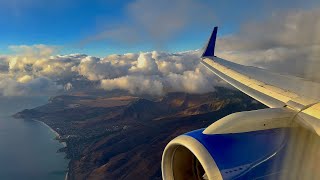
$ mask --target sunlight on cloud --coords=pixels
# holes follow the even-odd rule
[[[125,77],[121,77],[113,79],[103,79],[101,82],[101,87],[106,90],[112,90],[116,89],[127,90],[131,93],[134,94],[147,94],[156,95],[158,96],[163,95],[164,91],[163,90],[163,83],[155,77],[134,76],[123,76]]]
[[[100,58],[81,54],[59,55],[53,55],[57,47],[42,45],[36,45],[30,46],[23,45],[9,47],[16,55],[0,57],[0,93],[5,96],[24,95],[29,93],[52,94],[70,91],[77,91],[82,81],[93,82],[92,88],[101,88],[107,91],[118,89],[126,90],[133,94],[141,94],[162,95],[168,92],[177,91],[192,93],[201,93],[213,91],[215,86],[224,85],[200,64],[200,58],[201,52],[197,50],[177,53],[168,53],[155,51],[151,52],[130,53],[121,55],[110,55],[104,58]],[[264,22],[252,22],[244,25],[239,33],[219,38],[216,51],[218,56],[244,64],[259,66],[284,73],[289,73],[311,79],[316,80],[320,79],[318,71],[319,65],[320,39],[317,33],[320,29],[320,9],[296,11],[275,14]]]
[[[318,32],[320,31],[320,9],[313,9],[311,10],[305,10],[276,13],[265,21],[259,22],[252,22],[243,26],[240,32],[232,35],[220,38],[217,43],[217,54],[221,57],[232,60],[238,63],[263,67],[283,73],[287,73],[317,81],[320,81],[320,77],[318,71],[320,64],[319,60],[320,56],[320,37]]]
[[[26,83],[30,82],[33,78],[32,77],[28,75],[25,75],[19,78],[18,79],[17,81],[21,83]]]
[[[91,88],[101,88],[107,91],[118,89],[125,90],[133,94],[147,94],[159,96],[163,95],[168,92],[175,91],[194,93],[199,93],[213,91],[213,84],[218,84],[206,69],[200,66],[200,56],[199,51],[191,51],[182,53],[146,52],[137,53],[137,54],[130,53],[122,55],[112,55],[102,58],[79,54],[63,55],[57,55],[53,56],[54,49],[50,49],[49,46],[11,46],[20,54],[12,56],[2,57],[4,64],[7,64],[7,71],[2,72],[0,93],[4,96],[21,96],[38,93],[47,95],[69,91],[77,91],[79,81],[88,81],[98,83],[97,87],[92,86]]]

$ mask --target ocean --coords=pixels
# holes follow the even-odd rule
[[[6,99],[0,98],[0,179],[5,180],[64,180],[67,170],[68,160],[64,158],[66,154],[64,153],[57,153],[57,150],[63,147],[63,145],[54,139],[55,135],[50,129],[41,123],[36,121],[30,121],[11,118],[12,114],[26,108],[30,108],[46,103],[46,98],[32,99],[32,103],[29,98],[14,102],[10,101],[10,99]]]

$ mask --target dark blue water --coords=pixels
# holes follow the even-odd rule
[[[33,100],[32,102],[24,101],[18,101],[19,107],[17,107],[14,103],[3,103],[7,100],[1,101],[1,97],[0,100],[0,180],[56,180],[64,180],[67,168],[68,160],[64,159],[65,155],[64,153],[55,153],[60,148],[64,146],[54,139],[55,134],[48,129],[47,127],[40,123],[35,121],[28,121],[11,118],[9,115],[15,111],[45,103],[47,99],[37,99],[38,101]],[[10,104],[11,108],[7,107]],[[5,108],[1,108],[2,107],[6,106]]]

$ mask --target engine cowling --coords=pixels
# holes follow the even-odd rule
[[[197,140],[191,136],[185,135],[181,135],[171,141],[166,147],[163,154],[162,161],[162,173],[163,179],[173,180],[202,179],[222,179],[220,172],[214,160],[210,154],[204,146]]]
[[[263,176],[274,176],[274,172],[278,172],[281,164],[280,162],[285,154],[289,131],[292,124],[288,123],[292,117],[292,112],[284,109],[268,109],[264,110],[236,113],[223,118],[210,126],[206,129],[201,129],[193,131],[177,137],[167,144],[162,157],[162,173],[163,179],[168,180],[205,179],[248,179]],[[234,124],[231,129],[234,133],[230,132],[230,128],[227,124]],[[249,124],[253,124],[253,129],[248,128]],[[220,132],[216,135],[214,131]]]
[[[288,128],[279,128],[275,129],[265,130],[252,132],[216,135],[208,135],[202,133],[204,129],[202,129],[179,136],[171,141],[167,146],[164,151],[162,159],[162,171],[163,179],[185,180],[186,179],[232,179],[242,177],[253,178],[270,174],[275,171],[276,172],[279,168],[275,166],[283,157],[286,145],[286,136],[288,133]]]

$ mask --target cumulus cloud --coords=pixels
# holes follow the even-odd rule
[[[7,96],[33,94],[41,93],[48,94],[56,92],[77,91],[80,84],[93,88],[101,88],[107,91],[119,89],[128,91],[133,94],[147,94],[159,96],[169,92],[178,91],[192,93],[201,93],[213,91],[215,86],[224,85],[205,68],[199,64],[201,52],[197,50],[177,53],[170,53],[154,51],[150,52],[131,53],[120,55],[112,55],[102,58],[79,54],[61,55],[52,55],[56,47],[41,45],[33,46],[11,46],[10,48],[16,51],[17,55],[0,57],[0,95]],[[314,10],[295,11],[284,13],[274,13],[270,18],[263,22],[253,22],[245,24],[238,33],[219,38],[217,44],[217,55],[243,64],[253,65],[302,76],[307,78],[319,80],[320,76],[318,72],[319,67],[320,37],[317,33],[320,29],[320,9],[312,9]],[[132,5],[134,9],[139,8]],[[81,83],[85,81],[90,83]]]
[[[213,90],[215,85],[217,85],[213,79],[209,80],[208,76],[209,75],[202,72],[199,67],[192,71],[186,71],[181,74],[170,73],[167,78],[166,81],[168,82],[170,89],[174,89],[176,91],[194,93],[202,93],[209,92]],[[204,67],[202,70],[205,71]]]
[[[7,56],[2,56],[0,59],[0,95],[5,96],[36,96],[53,95],[62,90],[63,90],[63,85],[56,82],[61,78],[66,79],[68,76],[68,74],[73,73],[70,70],[72,66],[76,64],[77,60],[76,58],[69,58],[73,55],[71,55],[67,58],[63,56],[51,56],[52,53],[55,52],[55,47],[51,46],[41,45],[25,46],[27,45],[21,45],[17,46],[10,46],[9,48],[14,51],[17,55]]]
[[[88,56],[81,60],[81,61],[79,65],[78,64],[78,69],[77,69],[79,73],[80,74],[86,77],[90,80],[99,80],[105,78],[112,78],[116,77],[118,73],[118,69],[114,66],[109,61],[101,62],[100,58],[93,57],[89,56]]]
[[[157,74],[158,72],[158,66],[155,59],[151,56],[153,55],[149,53],[140,53],[140,54],[136,62],[130,69],[131,72],[134,72],[146,74]]]
[[[252,22],[248,23],[241,28],[240,32],[232,35],[220,38],[217,44],[217,52],[219,56],[245,64],[253,65],[263,67],[284,73],[296,75],[318,81],[320,80],[320,76],[318,72],[320,65],[319,57],[320,59],[320,36],[318,32],[320,32],[320,9],[313,9],[311,10],[304,10],[276,13],[275,13],[267,20],[260,22]]]
[[[123,76],[125,77],[121,77],[113,79],[103,79],[101,82],[101,87],[106,90],[112,90],[116,89],[127,90],[131,93],[134,94],[147,94],[156,95],[158,96],[163,95],[164,91],[163,83],[156,77],[133,76],[132,76]]]
[[[151,62],[158,66],[156,66],[153,68],[147,69],[147,71],[132,71],[133,67],[136,70],[137,66],[135,65],[130,68],[129,75],[117,78],[111,79],[103,79],[101,82],[101,87],[106,90],[112,90],[116,89],[127,90],[131,93],[136,94],[149,94],[158,96],[163,95],[168,92],[174,92],[203,93],[207,92],[214,91],[214,86],[218,85],[222,85],[213,77],[211,72],[208,72],[206,68],[202,67],[199,63],[200,63],[199,53],[195,51],[182,54],[170,54],[162,53],[161,59],[160,56],[153,56],[160,53],[156,52],[148,53],[141,53],[135,64],[139,64],[139,58],[147,56]],[[165,71],[159,71],[159,67],[165,62],[170,62],[174,68],[169,68]],[[190,64],[187,63],[193,60],[194,67],[189,69]],[[177,63],[179,68],[175,68],[174,63]],[[150,57],[159,57],[155,59]],[[185,62],[181,60],[184,58]],[[163,60],[166,58],[167,61]],[[179,62],[178,60],[182,61],[183,62]]]
[[[193,93],[200,93],[209,92],[214,90],[214,85],[220,85],[207,70],[200,65],[200,55],[199,51],[193,51],[182,53],[168,53],[153,51],[154,52],[142,53],[134,57],[137,59],[127,62],[131,65],[126,73],[128,74],[117,78],[105,79],[101,79],[101,87],[106,90],[112,90],[116,89],[127,90],[131,93],[136,94],[141,94],[162,95],[166,93],[175,91]]]
[[[52,55],[53,50],[51,46],[38,45],[33,46],[12,46],[19,54],[12,56],[2,57],[3,66],[6,70],[2,72],[0,93],[4,96],[20,96],[39,93],[46,94],[59,93],[57,92],[77,91],[79,86],[79,82],[84,81],[94,82],[92,88],[101,88],[107,91],[117,89],[126,90],[133,94],[147,94],[159,96],[172,91],[178,91],[194,93],[200,93],[214,90],[212,84],[216,83],[213,79],[207,80],[211,77],[205,68],[200,71],[200,55],[199,51],[192,51],[180,53],[150,52],[131,53],[120,55],[110,55],[104,58],[100,58],[91,56],[78,54],[64,55]]]

